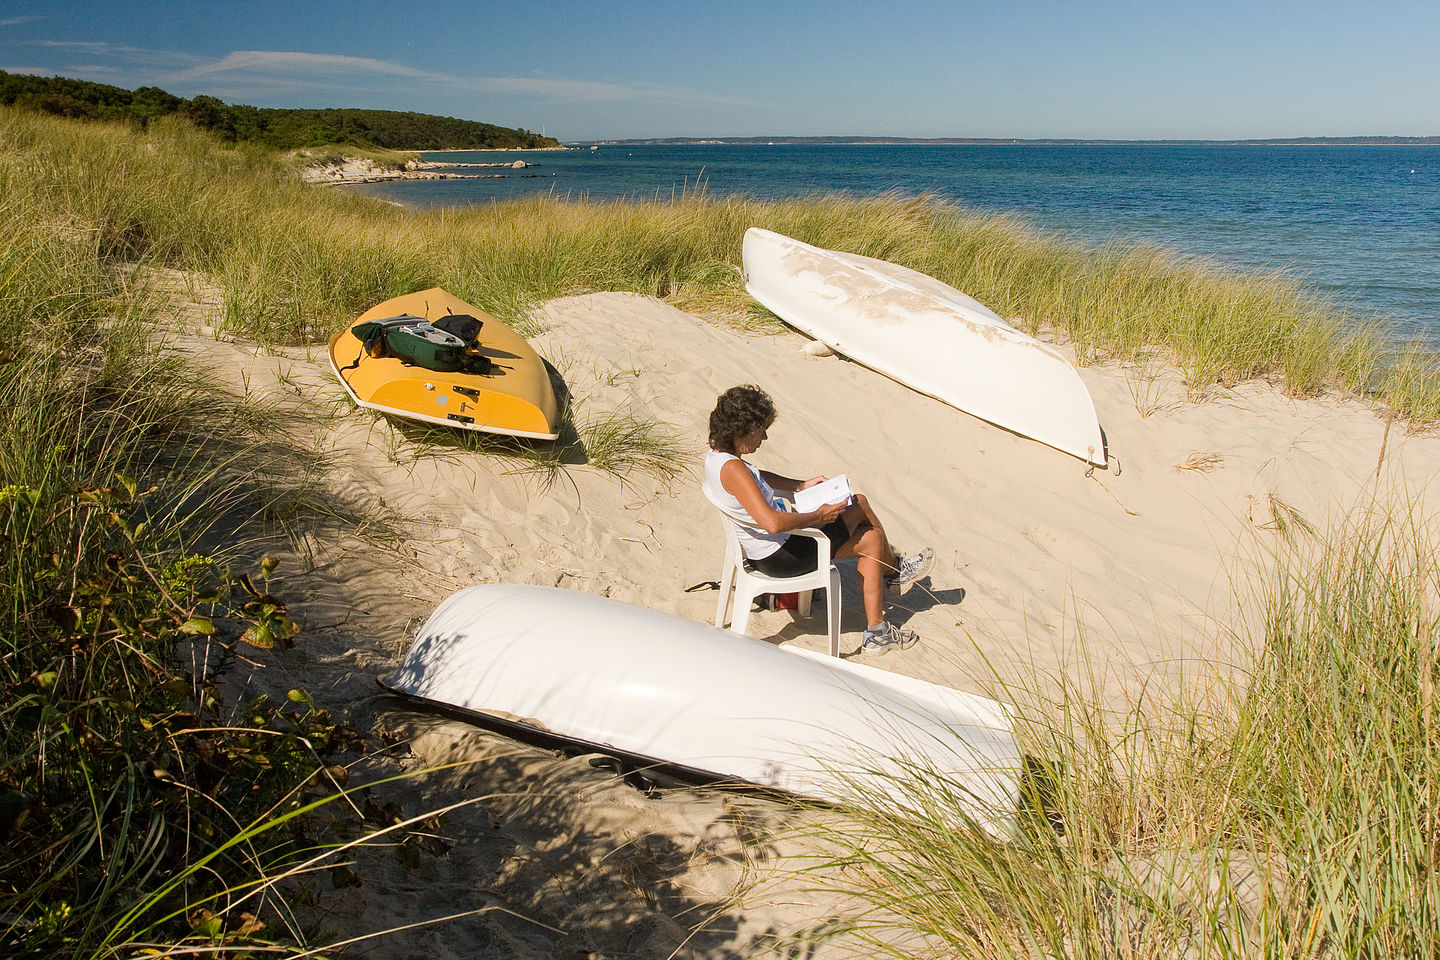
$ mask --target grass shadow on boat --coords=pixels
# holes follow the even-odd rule
[[[619,749],[613,746],[553,732],[535,721],[512,718],[409,695],[392,687],[388,676],[377,680],[385,692],[383,700],[439,718],[458,721],[531,747],[587,757],[590,767],[607,770],[633,788],[648,794],[667,789],[705,787],[740,796],[749,796],[777,803],[787,807],[828,808],[829,804],[760,785],[721,776],[711,772]]]

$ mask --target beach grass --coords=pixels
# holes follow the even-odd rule
[[[481,432],[462,432],[426,425],[403,425],[402,434],[411,444],[404,457],[443,459],[476,454],[488,457],[502,472],[535,478],[541,490],[548,489],[565,477],[567,467],[586,465],[627,485],[637,476],[650,476],[668,485],[683,473],[685,458],[693,452],[681,441],[674,427],[655,418],[638,416],[624,407],[592,414],[568,402],[561,409],[558,438],[551,443],[541,443]]]
[[[807,847],[827,851],[801,875],[817,888],[867,905],[836,928],[878,955],[905,957],[1320,957],[1413,958],[1440,956],[1440,823],[1434,686],[1440,667],[1440,570],[1432,533],[1414,519],[1413,503],[1362,511],[1334,528],[1282,538],[1278,561],[1256,594],[1259,654],[1242,677],[1189,693],[1150,694],[1118,713],[1072,681],[1046,701],[1010,685],[999,694],[1014,705],[1017,734],[1033,759],[1009,842],[999,842],[971,822],[972,800],[956,780],[920,766],[891,776],[880,786],[856,780],[845,824],[802,835]]]
[[[156,302],[125,279],[137,265],[199,272],[222,287],[229,332],[264,345],[319,343],[377,301],[433,285],[444,287],[534,335],[533,305],[559,295],[611,289],[647,294],[762,333],[779,327],[745,295],[738,271],[743,230],[756,224],[817,244],[897,261],[960,287],[1028,330],[1072,343],[1081,363],[1174,364],[1195,394],[1262,376],[1299,395],[1332,389],[1378,401],[1398,423],[1420,427],[1440,419],[1440,384],[1432,356],[1388,347],[1373,324],[1314,298],[1287,276],[1234,274],[1148,247],[1085,248],[1003,217],[982,216],[927,198],[821,196],[781,202],[687,194],[666,202],[597,203],[542,196],[462,210],[411,211],[304,185],[275,157],[162,122],[145,131],[0,111],[0,440],[0,570],[7,596],[0,614],[0,945],[11,956],[122,956],[137,940],[234,949],[256,935],[241,914],[213,918],[187,910],[280,869],[266,820],[306,806],[324,751],[352,735],[298,692],[287,704],[220,704],[210,671],[180,664],[181,650],[225,659],[243,642],[282,647],[295,628],[268,581],[274,570],[238,544],[307,468],[263,412],[221,395],[155,344]],[[1433,698],[1437,597],[1433,542],[1403,520],[1369,518],[1325,535],[1291,522],[1286,559],[1264,596],[1265,651],[1245,685],[1200,701],[1142,705],[1118,724],[1079,689],[1048,703],[1020,703],[1027,746],[1057,769],[1044,800],[1066,829],[1031,823],[1021,844],[995,845],[932,795],[929,820],[857,810],[856,842],[833,856],[877,909],[859,932],[913,931],[921,942],[961,956],[1246,956],[1432,956],[1439,952]],[[574,406],[572,440],[598,468],[625,477],[675,460],[663,424]],[[1199,907],[1187,884],[1204,881],[1222,892]],[[190,885],[166,881],[203,862]]]
[[[1114,244],[1093,249],[1002,216],[980,215],[929,197],[820,195],[790,200],[714,197],[695,189],[664,201],[595,202],[543,195],[458,209],[412,211],[299,183],[288,166],[256,151],[223,147],[194,131],[162,125],[146,133],[7,112],[0,121],[8,152],[6,184],[25,193],[49,222],[93,234],[100,256],[139,257],[216,277],[225,290],[227,322],[234,333],[269,343],[316,343],[382,299],[438,284],[527,331],[529,308],[554,296],[602,290],[658,295],[706,316],[762,330],[779,328],[745,294],[739,270],[744,229],[759,225],[822,246],[899,262],[960,288],[1028,331],[1072,343],[1079,362],[1141,363],[1155,352],[1182,372],[1193,394],[1265,377],[1297,396],[1332,391],[1374,398],[1405,422],[1431,422],[1440,412],[1440,388],[1433,357],[1387,344],[1374,318],[1358,317],[1313,295],[1285,273],[1239,273],[1151,246]]]
[[[249,899],[245,911],[225,909],[226,899],[276,870],[300,843],[286,827],[291,809],[332,791],[313,779],[324,767],[319,757],[352,736],[298,692],[286,703],[224,703],[217,695],[217,677],[241,648],[289,643],[297,628],[272,590],[273,563],[247,556],[248,539],[306,478],[307,452],[293,450],[267,413],[224,396],[157,344],[158,300],[117,263],[165,247],[156,237],[95,220],[96,193],[77,180],[71,208],[57,209],[7,166],[0,179],[0,375],[0,791],[0,953],[15,958],[129,956],[182,943],[205,952],[256,940],[260,929],[244,912],[275,918],[273,892]]]

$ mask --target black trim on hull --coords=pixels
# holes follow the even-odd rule
[[[832,808],[832,804],[779,789],[620,749],[609,744],[599,743],[549,731],[531,724],[414,695],[389,686],[388,677],[376,677],[377,684],[388,694],[401,700],[500,734],[534,747],[563,750],[574,753],[599,753],[619,761],[624,767],[621,773],[638,775],[646,780],[656,780],[657,776],[671,780],[673,786],[705,786],[754,795],[777,802],[827,808]]]

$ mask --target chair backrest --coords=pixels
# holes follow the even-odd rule
[[[723,506],[715,501],[709,490],[704,489],[706,497],[717,512],[719,521],[724,534],[726,545],[726,564],[739,564],[743,562],[744,553],[740,538],[740,528],[743,522]],[[744,525],[759,529],[752,522]],[[748,513],[744,516],[749,519]]]
[[[713,490],[708,483],[702,481],[701,486],[702,493],[711,504],[727,521],[727,530],[736,525],[747,527],[758,531],[763,530],[753,520],[748,512],[741,509],[737,511],[731,508],[721,501],[720,494]]]

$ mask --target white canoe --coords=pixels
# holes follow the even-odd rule
[[[444,600],[422,627],[396,673],[382,681],[391,691],[468,713],[521,722],[555,736],[660,767],[716,779],[738,781],[832,802],[854,801],[856,791],[904,804],[906,798],[891,787],[907,761],[950,775],[970,803],[965,812],[998,837],[1007,834],[1015,811],[1021,758],[1005,709],[996,701],[805,650],[777,646],[666,613],[563,589],[528,585],[496,584],[467,587]]]
[[[844,355],[903,384],[989,422],[1103,467],[1108,462],[1104,441],[1090,394],[1072,365],[1055,350],[1011,326],[984,305],[934,278],[886,261],[819,248],[767,230],[750,227],[742,240],[746,288],[755,299],[789,324]]]

